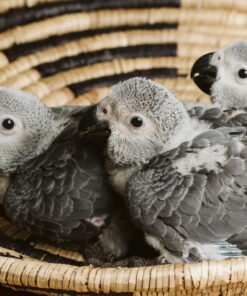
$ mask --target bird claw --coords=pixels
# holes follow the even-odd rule
[[[103,257],[105,257],[107,262],[114,263],[112,262],[116,261],[117,258],[112,254],[107,254]]]
[[[162,265],[170,263],[168,262],[166,256],[162,255],[158,257],[157,260],[157,265]]]

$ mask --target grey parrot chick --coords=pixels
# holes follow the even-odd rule
[[[200,89],[211,96],[212,102],[218,104],[224,108],[243,108],[247,107],[247,41],[236,41],[227,47],[211,53],[204,55],[197,60],[194,64],[191,71],[191,77]]]
[[[57,122],[52,120],[52,112],[36,98],[30,94],[15,90],[14,89],[0,88],[0,144],[0,171],[3,173],[9,173],[15,171],[18,166],[24,162],[42,153],[62,129],[62,122]],[[50,133],[46,133],[49,129]]]
[[[116,195],[107,184],[103,167],[103,157],[99,146],[79,137],[78,126],[81,119],[86,113],[89,108],[80,107],[48,108],[35,96],[21,91],[5,88],[0,88],[0,173],[4,177],[1,188],[1,194],[5,194],[3,203],[6,216],[13,222],[31,233],[48,241],[70,245],[79,244],[87,247],[89,242],[100,237],[101,253],[114,257],[120,257],[126,254],[128,250],[129,236],[135,231],[132,226],[128,233],[119,226],[110,226],[120,220],[122,226],[125,215],[118,204]],[[115,228],[118,233],[114,232]]]
[[[106,158],[106,167],[112,187],[125,198],[125,204],[132,219],[137,226],[145,232],[148,243],[160,252],[162,258],[171,263],[195,261],[205,259],[221,259],[233,256],[239,256],[243,253],[228,241],[233,235],[238,234],[245,230],[247,226],[247,164],[246,129],[241,123],[247,120],[247,114],[240,114],[242,121],[231,118],[231,122],[217,121],[217,127],[213,126],[214,121],[199,119],[195,116],[190,116],[183,105],[171,91],[154,82],[141,78],[133,78],[113,86],[109,93],[95,108],[94,112],[95,128],[81,129],[83,133],[94,133],[108,128],[111,133],[105,146]],[[205,118],[210,118],[210,113],[215,114],[217,110],[213,108],[213,112],[207,110]]]

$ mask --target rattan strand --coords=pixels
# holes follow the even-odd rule
[[[20,58],[8,65],[6,62],[7,58],[2,54],[0,57],[0,64],[2,60],[3,62],[0,72],[0,83],[4,83],[6,85],[14,85],[14,80],[18,85],[19,78],[18,74],[41,64],[49,62],[52,62],[64,57],[73,56],[85,52],[90,52],[106,48],[114,48],[124,46],[129,46],[141,44],[170,43],[175,42],[179,40],[177,52],[179,57],[186,57],[195,58],[199,56],[201,52],[214,50],[220,46],[224,46],[232,41],[232,37],[226,37],[221,40],[220,45],[217,36],[209,35],[207,39],[203,33],[190,33],[189,38],[184,30],[180,31],[174,30],[165,30],[143,31],[138,30],[136,31],[122,32],[118,33],[104,34],[100,36],[86,38],[76,41],[70,42],[55,48],[52,48],[39,52]],[[23,78],[19,79],[22,81]],[[245,35],[247,38],[247,33]],[[33,72],[28,72],[29,74]],[[26,76],[24,72],[24,77]]]
[[[164,22],[179,24],[178,29],[150,30],[139,30],[105,34],[70,42],[20,58],[10,63],[4,53],[0,51],[0,83],[21,88],[25,88],[39,95],[48,105],[79,104],[85,105],[97,102],[107,93],[109,87],[94,87],[77,97],[69,87],[70,84],[95,78],[145,68],[149,69],[167,65],[178,69],[178,73],[187,74],[194,59],[204,53],[225,45],[236,39],[247,38],[245,27],[247,20],[246,15],[247,5],[246,1],[221,0],[217,1],[209,0],[183,0],[180,8],[109,10],[102,10],[97,12],[68,14],[25,25],[0,33],[0,49],[8,48],[16,44],[23,44],[29,41],[41,40],[47,37],[94,28],[100,28],[124,25],[145,24]],[[0,247],[0,253],[13,258],[5,258],[0,255],[0,284],[23,286],[45,289],[60,289],[66,291],[88,292],[90,290],[96,292],[132,292],[136,295],[222,295],[247,294],[245,290],[247,283],[247,258],[242,258],[221,262],[205,262],[189,265],[177,265],[157,266],[140,268],[104,269],[95,268],[91,266],[79,268],[68,264],[64,265],[45,263],[14,250]],[[101,63],[64,71],[43,79],[34,67],[49,62],[54,62],[64,57],[73,56],[83,52],[90,52],[106,48],[114,48],[149,43],[153,44],[164,42],[177,43],[177,57],[122,59],[116,61]],[[186,78],[155,79],[161,83],[175,90],[180,98],[188,102],[203,101],[208,101],[208,97],[204,95]],[[37,242],[31,244],[34,249],[43,251],[79,262],[83,262],[83,257],[79,253],[56,248],[52,246]],[[21,231],[8,223],[5,219],[0,218],[0,228],[9,238],[26,240],[30,237],[25,231]],[[10,0],[1,0],[0,5],[0,11],[5,11],[14,7],[31,6],[41,3],[49,2],[49,0]],[[56,295],[55,291],[50,290],[49,295]],[[199,12],[198,8],[203,8],[203,16]]]
[[[171,57],[162,57],[160,58],[147,58],[125,59],[121,59],[115,60],[111,62],[97,63],[89,66],[81,67],[74,69],[62,72],[43,79],[36,83],[23,89],[27,91],[31,92],[36,95],[41,99],[50,94],[54,91],[63,87],[67,85],[81,81],[84,81],[89,79],[107,76],[117,74],[130,72],[134,70],[143,69],[157,68],[164,67],[176,67],[179,63],[180,69],[179,73],[184,74],[188,68],[188,60],[181,58],[179,59]]]
[[[204,11],[204,15],[203,19],[199,14],[195,14],[193,9],[157,8],[151,9],[135,9],[123,10],[119,9],[115,10],[105,10],[87,13],[77,13],[60,16],[15,28],[11,29],[0,34],[0,49],[4,49],[8,48],[14,44],[21,44],[27,42],[38,40],[51,36],[90,29],[96,28],[100,28],[124,25],[133,25],[149,23],[150,24],[164,22],[164,15],[166,15],[166,23],[173,23],[188,24],[192,25],[205,24],[213,26],[215,25],[222,26],[227,22],[227,26],[232,27],[234,26],[239,27],[247,25],[247,20],[244,13],[235,11],[219,10],[209,9]]]
[[[245,0],[216,0],[218,1],[210,0],[205,1],[203,0],[182,0],[181,3],[182,7],[204,8],[218,8],[233,9],[231,8],[242,10],[244,11],[247,10],[247,4]],[[10,9],[15,8],[26,6],[30,7],[34,6],[38,4],[56,2],[69,1],[73,1],[71,0],[1,0],[0,5],[0,12],[4,12]]]
[[[0,264],[2,268],[0,276],[0,284],[13,284],[17,286],[23,284],[33,287],[48,289],[59,289],[67,291],[85,292],[90,291],[97,292],[101,291],[107,293],[111,292],[169,292],[172,296],[172,292],[181,293],[185,291],[190,295],[192,291],[200,292],[209,290],[213,287],[218,290],[224,285],[236,286],[246,285],[247,276],[247,272],[245,268],[247,261],[245,257],[222,262],[206,261],[194,264],[180,264],[161,266],[138,268],[108,268],[104,269],[89,267],[77,267],[61,264],[52,264],[41,262],[20,260],[9,258],[0,258]],[[238,265],[238,269],[234,268]]]
[[[74,251],[63,249],[58,247],[43,243],[39,242],[41,243],[34,243],[30,245],[35,249],[46,251],[54,255],[57,255],[74,260],[78,262],[84,262],[85,260],[81,253]]]
[[[104,87],[94,88],[84,93],[76,98],[69,88],[65,87],[53,92],[49,95],[43,98],[43,102],[47,105],[51,107],[66,105],[83,105],[85,106],[96,103],[106,95],[109,90],[109,87]],[[154,80],[172,89],[175,89],[178,96],[182,101],[189,103],[196,102],[205,103],[209,103],[209,97],[198,90],[194,84],[187,78],[182,78],[170,79],[156,79]]]
[[[181,74],[186,74],[193,63],[193,61],[191,58],[165,57],[158,57],[144,58],[140,57],[135,59],[118,59],[113,61],[93,64],[92,65],[80,67],[61,72],[57,74],[52,75],[46,78],[41,79],[40,75],[37,70],[32,69],[24,72],[21,74],[17,75],[16,79],[9,79],[8,81],[2,82],[2,85],[19,89],[25,88],[27,90],[36,89],[37,85],[47,85],[50,90],[48,93],[43,95],[39,92],[40,98],[59,88],[63,87],[68,84],[74,83],[92,78],[102,77],[107,75],[111,75],[124,72],[123,73],[132,71],[136,69],[146,69],[154,67],[155,68],[159,67],[176,68],[180,67],[181,71],[180,70]],[[98,72],[94,72],[97,68]],[[31,90],[36,94],[36,91]],[[87,74],[83,73],[87,71]]]
[[[35,260],[33,259],[29,256],[28,256],[21,254],[20,253],[13,250],[7,249],[9,248],[0,247],[0,254],[2,255],[6,255],[14,258],[28,260]]]
[[[78,262],[83,262],[85,261],[81,253],[74,251],[66,249],[59,248],[55,246],[47,244],[43,242],[34,242],[34,241],[29,243],[32,248],[37,250],[41,250],[49,252],[49,254],[63,256],[61,257],[71,259]],[[4,218],[0,217],[0,230],[4,232],[6,236],[15,240],[21,239],[23,241],[27,240],[30,236],[30,235],[27,231],[21,230],[15,226],[11,224],[6,220]],[[0,253],[8,253],[2,250],[8,250],[10,251],[8,252],[11,256],[15,256],[12,254],[16,254],[16,256],[27,258],[31,258],[31,257],[16,251],[11,250],[1,247],[0,248]]]
[[[232,40],[229,41],[231,42],[236,39],[245,38],[247,38],[247,33],[244,27],[237,27],[225,25],[214,26],[213,28],[209,25],[200,24],[195,26],[188,24],[186,24],[178,28],[178,31],[181,32],[187,33],[190,37],[190,34],[196,34],[200,33],[204,35],[205,38],[204,43],[206,42],[207,38],[211,38],[213,37],[218,40],[218,45],[220,45],[224,46],[225,38],[227,37]],[[195,38],[194,42],[196,43],[198,42]],[[178,44],[181,40],[177,40]]]
[[[52,48],[23,57],[4,67],[4,64],[0,72],[0,83],[4,82],[8,79],[14,80],[18,79],[17,74],[44,63],[55,61],[67,56],[73,56],[85,52],[90,52],[106,48],[112,48],[136,45],[141,44],[170,43],[176,42],[177,39],[181,40],[178,45],[178,55],[191,58],[198,57],[202,50],[213,50],[217,48],[218,43],[217,38],[211,36],[206,41],[202,34],[195,34],[189,38],[182,32],[180,33],[174,30],[160,30],[148,31],[138,30],[134,31],[106,34],[99,36],[81,39],[77,41],[70,42],[55,48]],[[232,39],[226,37],[225,44],[229,43]],[[193,42],[193,40],[197,40],[197,42]]]
[[[218,1],[212,0],[206,0],[208,1],[202,0],[182,0],[181,3],[182,7],[187,7],[201,9],[215,8],[222,9],[233,10],[231,9],[242,11],[247,11],[247,2],[244,0],[216,0]]]
[[[23,7],[25,6],[30,7],[38,4],[54,2],[69,1],[71,0],[1,0],[0,3],[0,13],[6,12],[7,11],[11,9]]]
[[[24,232],[17,227],[12,224],[2,217],[0,217],[0,230],[4,232],[6,236],[17,238],[21,235],[23,239],[23,237],[24,233],[28,234],[26,233],[28,232]]]

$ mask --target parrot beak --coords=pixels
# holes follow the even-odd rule
[[[110,131],[108,122],[106,121],[99,121],[96,114],[97,108],[97,104],[89,108],[86,113],[81,120],[79,126],[80,137],[90,139],[99,144],[104,144],[107,140],[110,135]]]
[[[197,86],[204,92],[209,95],[211,94],[211,88],[213,84],[216,80],[217,72],[217,68],[213,65],[210,64],[210,62],[214,53],[214,52],[210,53],[209,53],[202,56],[198,59],[196,61],[193,65],[191,71],[191,77]]]

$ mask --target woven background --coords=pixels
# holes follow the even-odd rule
[[[189,70],[195,59],[204,53],[217,49],[236,39],[247,39],[247,0],[95,0],[67,1],[45,0],[0,0],[0,85],[18,88],[34,93],[49,106],[56,106],[77,104],[86,105],[96,102],[106,93],[110,85],[124,79],[138,75],[151,78],[175,90],[181,99],[188,102],[207,102],[208,98],[199,91],[188,77]],[[84,260],[81,254],[57,248],[37,240],[24,231],[18,229],[3,218],[1,212],[0,227],[7,237],[0,237],[0,285],[50,295],[89,295],[89,292],[101,292],[105,293],[122,292],[128,295],[185,295],[243,295],[247,286],[247,259],[241,258],[224,262],[206,262],[190,265],[170,265],[157,267],[112,269],[101,269],[83,265]]]

